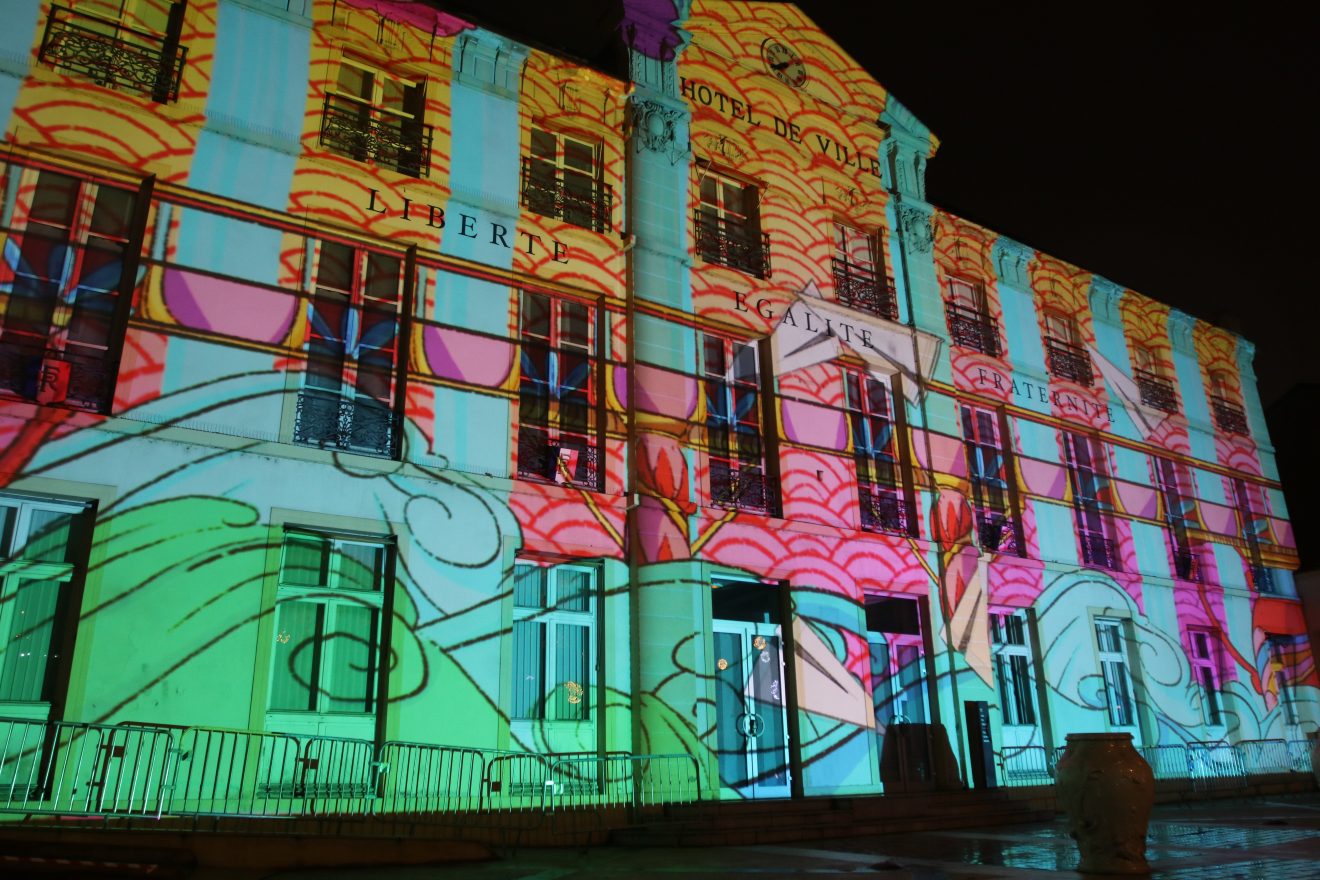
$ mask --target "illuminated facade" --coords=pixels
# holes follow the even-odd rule
[[[1072,731],[1129,730],[1141,745],[1304,738],[1320,721],[1316,674],[1290,572],[1297,560],[1245,340],[928,204],[923,180],[936,138],[792,5],[628,0],[622,5],[630,81],[587,69],[412,2],[82,0],[71,9],[23,0],[8,4],[0,68],[0,114],[6,121],[0,282],[0,715],[34,720],[129,721],[550,752],[692,753],[712,790],[731,797],[880,792],[886,781],[923,782],[919,767],[882,773],[887,744],[915,730],[968,765],[968,718],[987,717],[1001,772]]]

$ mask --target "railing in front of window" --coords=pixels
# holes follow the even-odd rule
[[[976,511],[977,535],[980,546],[983,551],[1005,554],[1021,555],[1018,545],[1014,519],[1001,511],[981,509]]]
[[[1145,404],[1169,413],[1177,412],[1176,394],[1173,384],[1164,378],[1146,370],[1134,369],[1134,376],[1139,389],[1141,402]]]
[[[27,347],[11,343],[0,343],[0,391],[41,404],[60,405],[96,412],[106,412],[113,392],[114,377],[105,359],[41,348]]]
[[[520,425],[518,439],[518,477],[554,482],[599,491],[601,474],[598,448],[586,437],[561,433],[553,439],[548,428],[532,425]]]
[[[767,477],[760,466],[738,461],[732,461],[711,458],[710,467],[711,504],[717,507],[738,510],[770,516],[778,516],[780,508],[777,485]]]
[[[1060,378],[1070,380],[1086,386],[1091,386],[1094,381],[1092,365],[1089,356],[1082,347],[1051,337],[1046,337],[1047,360],[1050,373]]]
[[[1262,565],[1252,564],[1249,567],[1252,585],[1258,593],[1267,594],[1274,594],[1276,591],[1274,579],[1271,569]]]
[[[1175,548],[1173,552],[1174,570],[1176,578],[1187,581],[1200,582],[1202,578],[1201,566],[1199,556],[1191,550]]]
[[[1115,542],[1101,535],[1092,533],[1079,533],[1079,538],[1081,545],[1083,564],[1113,570],[1118,570],[1118,560]]]
[[[187,50],[169,37],[127,27],[116,21],[58,6],[52,8],[39,51],[40,61],[89,77],[99,85],[114,88],[127,88],[150,96],[157,103],[177,101]],[[114,30],[110,34],[94,29],[93,24]]]
[[[696,251],[704,260],[717,263],[763,278],[770,273],[770,247],[768,234],[749,228],[746,224],[715,215],[698,208],[694,214]]]
[[[1000,350],[997,326],[988,314],[946,300],[946,316],[951,337],[955,344],[981,352],[990,356],[999,356]]]
[[[327,95],[324,103],[320,136],[320,145],[352,156],[359,161],[371,160],[376,164],[409,176],[424,177],[429,174],[433,127],[415,120],[385,115],[371,115],[366,105],[354,105],[348,102],[336,103],[335,95]]]
[[[294,427],[294,441],[303,444],[388,457],[395,456],[396,429],[394,414],[384,405],[372,399],[355,399],[350,396],[305,387],[299,393],[296,407]]]
[[[872,269],[835,257],[832,261],[832,271],[838,301],[843,305],[873,314],[894,321],[898,321],[897,294],[892,280],[878,276]]]
[[[907,513],[907,507],[899,490],[895,487],[859,482],[861,525],[864,530],[868,531],[907,535],[911,533]]]
[[[1234,434],[1245,435],[1249,434],[1249,429],[1244,410],[1236,404],[1222,397],[1215,395],[1210,395],[1210,401],[1216,424],[1220,429]]]
[[[523,205],[535,213],[563,220],[577,226],[599,232],[607,232],[611,229],[612,187],[604,182],[575,175],[574,181],[582,181],[581,185],[570,184],[559,170],[552,175],[537,170],[552,168],[542,160],[524,156],[522,163],[520,191]]]

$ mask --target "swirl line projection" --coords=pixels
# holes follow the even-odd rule
[[[136,722],[305,750],[339,742],[363,756],[465,747],[505,768],[654,754],[693,768],[710,798],[823,795],[946,788],[970,772],[964,718],[986,704],[1001,783],[1041,781],[1028,762],[1078,731],[1127,730],[1143,748],[1304,738],[1320,720],[1320,686],[1291,576],[1298,557],[1252,377],[1250,342],[927,203],[924,176],[939,139],[792,4],[625,1],[619,36],[628,71],[600,71],[405,0],[316,0],[304,15],[226,0],[73,4],[78,14],[158,37],[160,60],[125,89],[41,48],[53,5],[28,0],[30,67],[8,85],[0,215],[0,703],[33,731]],[[313,792],[330,781],[279,777],[261,784]],[[511,802],[531,791],[490,770]]]

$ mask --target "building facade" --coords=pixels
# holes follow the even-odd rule
[[[1143,746],[1306,738],[1320,722],[1316,673],[1291,575],[1297,558],[1244,339],[929,204],[924,178],[937,138],[796,8],[782,3],[628,0],[620,8],[628,78],[614,77],[415,2],[276,0],[19,0],[0,36],[0,118],[6,119],[0,282],[0,716],[46,722],[136,723],[555,753],[692,754],[711,795],[757,797],[874,792],[928,780],[946,751],[963,777],[988,734],[1002,775],[1071,732],[1126,730]],[[932,757],[900,761],[900,740]]]

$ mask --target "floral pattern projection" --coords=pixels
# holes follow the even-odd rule
[[[35,61],[9,116],[0,315],[16,314],[22,278],[54,278],[67,305],[89,282],[32,262],[29,230],[40,173],[128,192],[141,253],[124,250],[100,269],[132,296],[109,416],[9,388],[0,399],[0,488],[98,499],[82,623],[69,699],[69,717],[262,728],[275,631],[273,590],[286,523],[398,536],[388,720],[390,738],[564,751],[597,749],[595,725],[514,723],[508,698],[515,560],[548,568],[588,559],[600,567],[600,713],[610,749],[699,754],[738,795],[786,778],[786,750],[724,773],[733,750],[719,693],[755,691],[778,643],[795,647],[765,689],[780,706],[792,681],[806,791],[877,791],[886,732],[934,693],[927,720],[958,718],[957,700],[1001,701],[990,637],[991,613],[1033,610],[1055,737],[1105,723],[1091,612],[1129,620],[1140,645],[1147,744],[1207,739],[1187,655],[1189,627],[1220,634],[1235,739],[1281,735],[1280,680],[1316,687],[1314,664],[1303,643],[1280,653],[1276,636],[1301,634],[1295,602],[1216,586],[1294,558],[1280,500],[1248,435],[1213,434],[1143,403],[1134,369],[1182,378],[1178,320],[1165,307],[1125,290],[1110,323],[1152,356],[1133,362],[1096,317],[1092,275],[1039,253],[1008,283],[994,233],[936,210],[929,248],[903,251],[879,165],[887,92],[791,5],[696,2],[686,19],[669,2],[626,2],[630,22],[681,22],[664,35],[624,35],[676,68],[676,91],[691,109],[688,210],[710,196],[710,180],[760,184],[757,212],[774,256],[758,273],[729,267],[691,243],[684,309],[637,299],[638,319],[673,333],[675,361],[643,358],[629,377],[624,227],[626,85],[505,40],[420,3],[369,0],[313,4],[310,28],[230,3],[190,2],[181,37],[189,49],[177,103],[159,104]],[[591,316],[590,402],[601,438],[599,487],[518,479],[526,351],[520,289],[575,304]],[[355,384],[385,357],[386,386],[400,417],[397,460],[297,446],[298,400],[317,339],[354,338],[342,381]],[[734,416],[775,415],[761,448],[778,451],[779,511],[711,505],[714,417],[729,416],[702,339],[749,343],[775,378],[742,397]],[[336,94],[368,75],[410,91],[430,129],[428,170],[328,145],[323,126]],[[1005,411],[1017,543],[985,549],[960,421],[960,403]],[[1106,432],[1103,502],[1112,518],[1120,572],[1076,565],[1074,502],[1061,431]],[[889,428],[908,529],[863,529],[859,468],[878,440],[847,389],[871,380],[889,390]],[[533,144],[595,144],[591,223],[530,209],[523,192]],[[786,585],[792,624],[752,633],[751,672],[717,652],[711,620],[730,608],[711,583]],[[910,278],[979,284],[996,334],[995,355],[951,342],[942,318],[908,327],[909,302],[940,296]],[[834,268],[839,222],[874,233],[874,266],[897,277],[894,315],[869,314],[845,302]],[[368,310],[325,311],[323,274],[338,253],[360,266],[393,266],[398,285],[374,301],[392,319],[373,323]],[[1143,469],[1149,453],[1167,454],[1189,474],[1178,516],[1199,549],[1201,578],[1168,577],[1170,503]],[[1198,324],[1184,346],[1200,380],[1242,400],[1236,338]],[[1091,383],[1056,378],[1036,348],[1050,308],[1080,317],[1071,343],[1095,365]],[[806,77],[797,86],[766,73],[767,43],[789,41]],[[630,407],[638,436],[630,484],[624,441]],[[1250,639],[1224,626],[1250,600]],[[1175,390],[1188,412],[1203,390],[1184,381]],[[285,68],[238,70],[253,53]],[[269,104],[238,101],[259,79]],[[1046,744],[1040,724],[1012,745]],[[628,589],[630,533],[639,582]],[[623,637],[636,615],[641,642]]]

